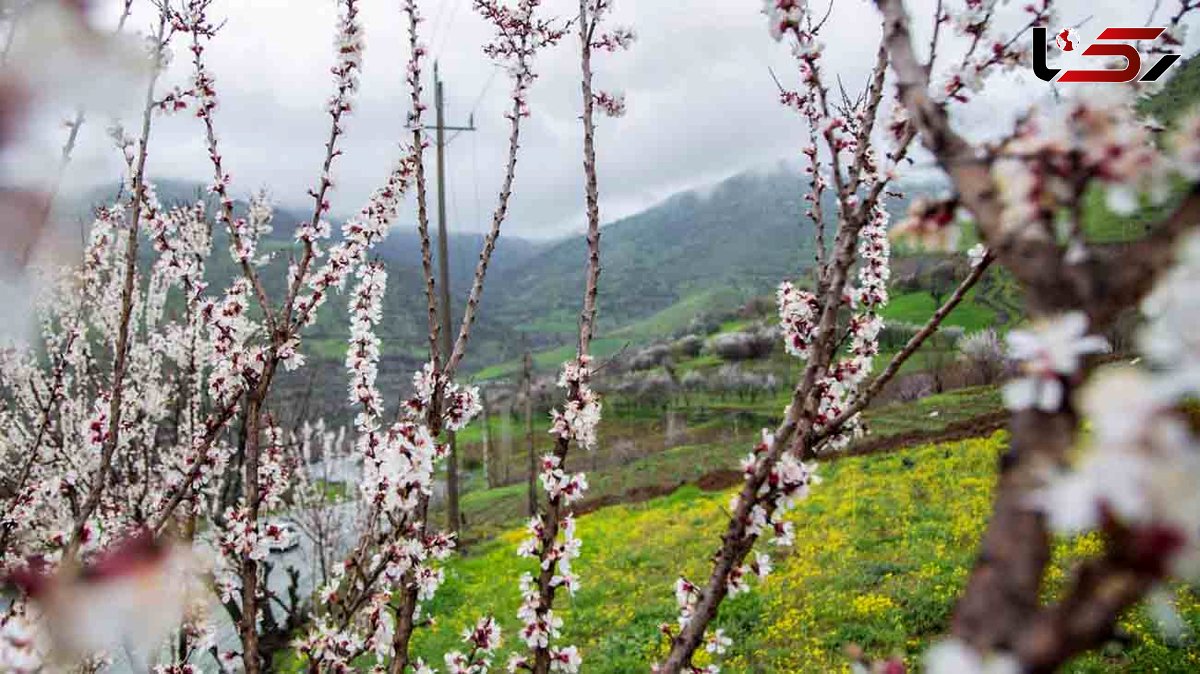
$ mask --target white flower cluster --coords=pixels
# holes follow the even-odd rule
[[[1002,25],[1010,25],[1014,17],[998,16],[999,5],[1020,5],[1020,22],[1028,26],[1043,25],[1059,25],[1052,3],[1046,0],[1026,3],[1012,3],[995,0],[967,0],[957,7],[946,6],[939,23],[949,22],[954,31],[973,45],[959,62],[942,74],[940,88],[935,92],[938,102],[968,102],[972,95],[982,92],[987,78],[998,71],[1007,73],[1030,66],[1032,55],[1028,40],[1022,35],[1013,36],[996,28]]]
[[[623,93],[601,91],[593,95],[594,104],[608,117],[617,118],[623,117],[627,111],[625,97]]]
[[[751,508],[746,535],[752,537],[759,537],[769,533],[773,545],[790,546],[794,541],[793,523],[784,519],[797,502],[807,497],[811,486],[820,482],[814,466],[798,460],[789,452],[783,452],[771,467],[758,492],[755,505]],[[763,580],[772,572],[774,566],[768,553],[757,551],[751,561],[732,569],[726,581],[726,593],[731,597],[750,591],[748,580],[753,577]],[[679,611],[677,622],[680,628],[685,628],[692,621],[696,606],[701,597],[701,589],[683,577],[676,581],[675,594]],[[762,432],[762,440],[741,464],[747,479],[762,469],[762,463],[771,452],[775,441],[772,433],[765,428]],[[723,653],[732,643],[720,629],[706,635],[707,649],[712,653]],[[659,629],[670,638],[675,629],[665,623]],[[734,495],[729,507],[735,511],[739,508],[740,495]],[[714,664],[702,669],[692,668],[697,672],[716,672],[720,669]]]
[[[821,479],[816,474],[816,466],[804,463],[785,450],[772,467],[758,494],[759,501],[751,510],[747,534],[757,537],[769,532],[775,545],[790,546],[794,540],[793,524],[784,518],[797,502],[806,498],[812,485],[820,483]],[[742,462],[742,467],[747,479],[759,470],[763,461],[772,450],[775,440],[773,434],[767,429],[762,430],[762,440]],[[730,506],[736,509],[740,497],[735,494]]]
[[[368,650],[368,638],[355,628],[338,629],[326,614],[317,618],[312,627],[304,636],[294,641],[291,645],[312,662],[319,662],[322,666],[322,671],[352,671],[350,663],[354,658]],[[386,627],[391,625],[389,611],[384,611],[379,622]],[[372,644],[379,643],[375,639]]]
[[[380,340],[373,330],[382,318],[382,302],[386,287],[387,276],[386,271],[381,264],[368,264],[359,270],[359,281],[350,298],[350,343],[347,351],[345,365],[350,374],[349,394],[350,402],[360,407],[354,426],[361,432],[368,432],[377,428],[383,408],[382,396],[376,385],[380,352]]]
[[[777,41],[781,40],[786,33],[800,31],[802,22],[808,13],[808,3],[804,0],[763,0],[763,14],[767,16],[769,32],[772,38]]]
[[[245,390],[246,378],[259,375],[263,364],[260,351],[247,345],[257,326],[248,317],[250,283],[243,277],[238,277],[225,292],[224,298],[219,302],[207,298],[199,307],[202,322],[207,326],[212,346],[210,362],[212,369],[209,379],[210,394],[221,404],[226,404],[235,399]]]
[[[195,299],[206,286],[203,280],[204,261],[211,249],[211,238],[205,220],[205,206],[203,201],[199,201],[189,208],[178,208],[165,213],[159,209],[146,209],[146,230],[159,257],[155,262],[155,270],[164,283],[171,285],[180,284],[187,292],[190,299]]]
[[[578,674],[583,660],[576,646],[572,646],[560,647],[551,647],[548,652],[551,672],[562,674]],[[532,670],[533,666],[529,661],[527,656],[515,654],[510,657],[506,668],[509,673],[521,670]]]
[[[335,43],[337,61],[332,70],[335,80],[335,93],[328,103],[328,111],[336,120],[343,114],[350,111],[352,99],[359,87],[358,75],[362,68],[362,57],[364,49],[363,30],[361,23],[358,19],[358,11],[357,0],[343,0],[344,8],[339,17]]]
[[[1058,412],[1064,403],[1067,384],[1073,382],[1085,355],[1107,352],[1107,342],[1100,336],[1088,334],[1088,319],[1082,312],[1072,312],[1038,323],[1030,330],[1012,330],[1007,337],[1009,356],[1019,363],[1022,371],[1021,376],[1006,384],[1003,391],[1006,406],[1012,410],[1036,409],[1047,412]]]
[[[233,447],[217,442],[209,442],[206,438],[209,423],[216,428],[217,424],[211,417],[206,423],[198,425],[181,455],[177,457],[167,457],[165,463],[173,468],[163,478],[163,489],[157,493],[154,511],[159,512],[183,488],[194,494],[203,494],[207,490],[215,490],[233,452]],[[193,511],[198,513],[202,511],[204,506],[204,500],[196,497],[192,504]]]
[[[568,390],[568,400],[562,412],[557,409],[551,411],[552,423],[550,433],[563,439],[576,441],[582,447],[589,450],[594,449],[597,441],[597,430],[601,417],[601,404],[598,394],[589,386],[591,357],[585,355],[575,360],[565,363],[557,385]]]
[[[439,390],[444,394],[446,419],[465,426],[479,410],[477,391],[439,384],[431,363],[414,375],[415,396],[404,405],[413,420],[397,422],[383,431],[379,427],[379,402],[373,383],[377,358],[377,345],[369,331],[378,317],[377,292],[382,292],[382,268],[366,268],[356,296],[367,300],[351,308],[357,314],[357,341],[365,347],[357,357],[352,353],[348,359],[352,380],[352,391],[358,391],[363,410],[358,417],[359,436],[356,447],[363,462],[362,496],[373,514],[411,523],[404,536],[371,561],[371,568],[381,568],[380,580],[387,587],[396,588],[409,581],[416,587],[418,602],[431,600],[444,578],[443,571],[432,563],[446,558],[454,548],[453,538],[439,533],[426,535],[413,517],[423,501],[431,495],[436,460],[444,457],[445,448],[439,446],[429,430],[425,416]],[[311,634],[306,645],[310,657],[323,662],[332,657],[322,645],[320,634]],[[327,603],[346,591],[344,573],[336,575],[321,592]],[[369,621],[372,633],[384,627],[378,618]],[[356,582],[362,581],[361,574],[355,574]]]
[[[785,348],[790,355],[806,360],[811,353],[812,343],[820,316],[821,306],[815,294],[798,288],[790,282],[784,280],[776,291],[779,318],[783,331]]]
[[[249,509],[244,505],[227,508],[224,514],[224,521],[219,538],[219,549],[226,562],[232,564],[245,557],[259,561],[266,560],[272,545],[283,547],[289,542],[289,533],[280,525],[251,521]],[[240,577],[232,570],[222,587],[240,587]]]
[[[267,261],[266,257],[256,259],[258,242],[262,236],[273,230],[271,225],[274,214],[268,195],[262,190],[252,196],[249,203],[247,217],[234,219],[232,225],[235,235],[231,240],[230,252],[233,259],[239,263],[246,262],[261,266]]]
[[[295,457],[286,452],[283,430],[276,425],[265,429],[264,435],[267,441],[261,449],[259,461],[258,478],[259,499],[262,507],[267,510],[276,510],[282,506],[284,494],[290,485],[296,465]]]
[[[517,554],[522,557],[539,558],[542,571],[552,571],[550,587],[566,587],[573,596],[578,588],[578,581],[571,571],[571,562],[579,556],[582,545],[575,533],[575,523],[573,515],[567,514],[559,523],[558,532],[562,534],[562,538],[551,543],[547,549],[543,549],[544,539],[547,532],[541,515],[534,515],[527,525],[528,536],[518,548]]]
[[[565,413],[553,409],[551,433],[559,439],[558,450],[542,457],[540,478],[553,513],[567,513],[549,527],[541,514],[533,516],[527,526],[529,536],[518,548],[518,556],[539,559],[539,580],[526,572],[520,580],[522,603],[517,614],[523,625],[520,637],[535,654],[531,656],[515,655],[508,663],[509,671],[534,668],[529,657],[548,657],[551,671],[573,673],[578,671],[582,659],[574,646],[550,647],[550,641],[558,636],[562,621],[552,613],[555,588],[564,587],[573,595],[579,587],[570,565],[580,554],[582,543],[576,535],[575,521],[569,507],[582,498],[588,488],[585,473],[567,474],[562,464],[571,439],[587,449],[594,448],[601,409],[599,398],[589,386],[591,373],[589,356],[585,355],[564,363],[557,385],[568,391]]]
[[[617,27],[607,32],[592,38],[591,48],[610,52],[614,52],[631,48],[637,37],[636,32],[630,27]],[[593,8],[593,25],[597,25],[603,14],[607,13],[609,5],[605,4],[604,8],[598,11]]]
[[[397,215],[401,201],[415,175],[419,154],[408,150],[391,171],[384,186],[376,190],[358,215],[347,221],[342,228],[342,240],[332,246],[323,265],[306,279],[308,291],[296,300],[296,310],[299,325],[309,325],[315,318],[317,309],[326,301],[331,290],[343,288],[347,278],[363,261],[368,251],[385,237]],[[303,226],[297,235],[310,241],[328,237],[328,232],[310,232]]]
[[[523,600],[517,614],[523,625],[520,631],[520,637],[530,649],[543,649],[548,648],[551,640],[559,637],[562,620],[554,614],[553,609],[547,608],[543,609],[540,605],[540,591],[536,580],[530,573],[523,573],[519,580],[519,586]],[[511,660],[508,667],[513,671],[513,664]]]
[[[550,499],[564,505],[571,505],[582,499],[588,487],[586,473],[568,473],[561,468],[562,460],[552,454],[542,456],[541,465],[540,480]]]
[[[678,623],[680,628],[686,627],[691,621],[694,615],[695,608],[701,597],[701,589],[685,578],[681,577],[675,583],[675,597],[679,610]],[[705,646],[707,651],[714,654],[723,654],[732,644],[732,640],[726,637],[723,630],[718,629],[713,632],[707,633],[705,637]],[[703,667],[691,665],[688,670],[691,674],[719,674],[721,668],[714,663]],[[673,636],[675,630],[668,623],[660,626],[660,631],[669,638]],[[651,668],[652,674],[656,674],[662,670],[656,662]]]
[[[1075,186],[1093,180],[1106,188],[1108,207],[1120,214],[1130,214],[1138,208],[1142,194],[1159,204],[1168,197],[1172,164],[1156,145],[1153,133],[1134,108],[1135,99],[1122,87],[1092,90],[1063,104],[1037,110],[1019,126],[1017,133],[1003,148],[1001,157],[991,167],[992,176],[998,186],[1003,207],[1002,224],[1011,236],[1037,235],[1039,225],[1053,228],[1063,208],[1080,197]]]
[[[733,597],[751,590],[747,582],[750,577],[754,577],[764,581],[773,569],[769,554],[756,551],[753,562],[734,568],[730,574],[727,587],[728,595]]]
[[[853,291],[856,304],[861,312],[878,312],[887,304],[889,297],[887,288],[890,277],[890,257],[891,251],[887,228],[889,216],[884,208],[878,205],[861,231],[857,251],[860,264],[858,274],[858,287]]]
[[[1032,504],[1045,512],[1055,530],[1071,533],[1117,526],[1135,541],[1134,550],[1146,568],[1161,569],[1163,574],[1189,580],[1200,578],[1200,440],[1177,407],[1200,390],[1200,298],[1200,235],[1192,234],[1183,242],[1176,267],[1164,277],[1142,306],[1149,322],[1140,337],[1142,350],[1155,369],[1148,372],[1123,365],[1100,371],[1082,391],[1078,403],[1092,424],[1091,446],[1072,470],[1056,477]],[[1070,358],[1073,352],[1059,347],[1058,358]]]
[[[967,251],[968,260],[973,269],[981,265],[989,252],[985,245],[981,243],[977,243]]]
[[[446,386],[446,400],[444,416],[445,428],[452,432],[457,432],[465,428],[482,410],[482,403],[478,387],[464,386],[452,382]]]
[[[548,585],[550,589],[564,587],[573,595],[578,590],[578,581],[570,565],[580,555],[582,543],[576,535],[574,515],[568,514],[558,522],[557,533],[552,539],[541,515],[534,515],[527,526],[529,535],[518,548],[518,556],[540,559],[539,574],[549,573]],[[575,646],[550,647],[551,641],[559,636],[562,620],[555,615],[551,604],[547,602],[538,580],[532,574],[524,573],[520,580],[522,602],[517,613],[518,619],[522,621],[521,638],[530,650],[547,650],[552,671],[577,672],[581,659]],[[509,672],[519,669],[532,669],[526,656],[514,656],[508,663]]]
[[[465,654],[459,651],[453,651],[445,654],[444,658],[447,674],[486,674],[490,669],[492,656],[501,643],[501,629],[490,615],[479,619],[473,627],[464,629],[462,636],[463,640],[470,648],[470,652]]]
[[[293,645],[320,671],[353,671],[350,663],[371,650],[381,663],[390,654],[395,626],[390,604],[392,597],[408,583],[417,590],[417,600],[423,602],[432,598],[444,579],[444,573],[433,563],[446,560],[455,548],[452,537],[440,533],[424,535],[411,531],[378,551],[370,558],[367,568],[378,571],[365,574],[349,559],[332,567],[330,580],[318,590],[321,601],[327,604],[341,603],[348,594],[367,592],[370,600],[344,628],[333,627],[324,617],[319,618],[310,631]],[[420,607],[416,607],[415,618],[420,619]],[[417,670],[422,671],[423,664],[418,664]]]
[[[363,459],[363,481],[361,489],[366,502],[381,511],[394,513],[413,512],[418,505],[420,497],[431,493],[434,463],[438,453],[435,442],[424,425],[410,422],[397,422],[385,431],[371,430],[361,435],[358,442],[358,450]]]
[[[879,353],[878,336],[884,325],[880,312],[888,301],[887,283],[890,276],[890,247],[887,237],[888,215],[882,206],[878,205],[872,211],[871,218],[861,231],[858,252],[861,261],[858,274],[858,287],[846,289],[845,300],[854,311],[848,326],[849,343],[844,357],[833,363],[828,371],[816,382],[817,404],[816,416],[813,420],[815,430],[824,431],[848,409],[871,371],[874,358]],[[859,416],[855,415],[834,430],[825,442],[828,449],[842,449],[855,437],[862,433]]]
[[[441,409],[441,419],[445,429],[456,432],[466,427],[482,409],[482,405],[478,387],[463,386],[446,378],[444,373],[436,372],[432,363],[426,363],[422,370],[414,373],[413,380],[414,396],[404,402],[404,409],[412,419],[422,421],[440,388],[442,394]]]

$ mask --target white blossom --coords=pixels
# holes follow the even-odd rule
[[[929,674],[1019,674],[1022,670],[1015,658],[1003,653],[981,655],[970,646],[956,639],[946,639],[932,646],[925,654],[925,671]]]
[[[1083,356],[1108,351],[1107,342],[1100,336],[1088,334],[1088,319],[1083,313],[1073,312],[1040,322],[1030,330],[1013,330],[1007,337],[1009,356],[1020,363],[1022,376],[1008,383],[1003,390],[1006,406],[1011,410],[1036,409],[1050,412],[1057,411],[1064,401],[1065,381],[1077,373]]]

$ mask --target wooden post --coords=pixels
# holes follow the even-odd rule
[[[534,444],[532,417],[533,404],[532,399],[532,359],[531,354],[527,349],[523,359],[523,390],[524,402],[525,430],[528,458],[528,513],[531,517],[537,513],[538,509],[537,486],[537,471],[538,463],[535,451]]]
[[[497,486],[496,458],[493,454],[493,449],[491,441],[489,407],[485,388],[480,390],[480,396],[482,423],[482,455],[483,471],[487,487],[492,488]]]

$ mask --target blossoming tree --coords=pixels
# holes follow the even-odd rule
[[[336,671],[365,656],[395,672],[428,669],[409,658],[408,641],[421,622],[420,605],[431,597],[443,578],[436,564],[452,552],[454,539],[426,527],[435,466],[445,454],[440,433],[465,427],[479,410],[477,392],[452,381],[466,350],[492,252],[507,214],[535,55],[564,34],[558,23],[536,17],[538,0],[508,5],[480,1],[476,8],[496,26],[498,38],[485,52],[505,62],[512,78],[509,149],[505,177],[451,357],[441,362],[425,194],[421,22],[416,0],[403,3],[410,29],[411,144],[402,148],[396,166],[360,213],[346,222],[335,240],[327,218],[344,127],[353,110],[365,41],[358,0],[339,0],[329,130],[309,218],[296,229],[296,250],[277,298],[264,278],[271,257],[258,248],[274,217],[266,197],[255,196],[243,217],[238,213],[219,139],[217,83],[204,58],[220,27],[209,19],[210,0],[157,3],[140,134],[131,138],[118,128],[112,135],[128,166],[126,198],[98,212],[80,270],[57,274],[41,311],[42,345],[17,345],[2,352],[5,396],[14,403],[2,417],[6,459],[22,458],[6,478],[0,562],[24,592],[1,615],[0,665],[6,670],[37,672],[53,658],[102,664],[123,649],[139,668],[155,662],[161,671],[190,672],[210,652],[221,670],[262,671],[299,631],[307,634],[294,645],[312,671]],[[291,531],[266,517],[306,483],[297,441],[276,423],[272,404],[278,370],[304,367],[303,334],[330,296],[353,280],[349,301],[351,333],[346,360],[363,481],[353,543],[331,570],[318,605],[299,594],[294,573],[285,597],[270,585],[269,550],[286,545]],[[374,334],[388,277],[369,252],[385,235],[409,189],[415,190],[429,313],[430,363],[414,376],[414,396],[402,404],[397,422],[387,423],[377,383],[379,340]],[[145,167],[156,116],[192,111],[200,124],[212,170],[213,213],[204,203],[168,210],[159,203]],[[497,644],[498,630],[486,617],[467,639],[470,652],[446,654],[451,671],[474,671]],[[223,230],[240,276],[213,295],[204,272],[213,248],[214,226]],[[203,614],[203,587],[212,587],[236,629],[238,649],[218,649],[213,624]],[[186,86],[161,86],[171,44],[185,41],[194,72]],[[201,529],[211,532],[212,564],[204,574],[192,552]],[[137,265],[143,238],[155,248],[154,264],[147,274]],[[177,634],[168,653],[160,648],[167,633]]]
[[[1098,646],[1111,636],[1121,613],[1169,578],[1195,579],[1200,509],[1196,508],[1200,453],[1194,431],[1181,415],[1181,405],[1196,392],[1194,329],[1197,257],[1195,186],[1173,200],[1169,187],[1174,179],[1195,183],[1196,116],[1186,117],[1165,142],[1134,106],[1147,84],[1107,85],[1079,92],[1058,105],[1032,109],[1004,140],[983,147],[956,132],[914,47],[909,16],[899,0],[880,0],[886,45],[901,100],[925,146],[952,181],[956,197],[945,207],[969,212],[984,243],[1023,286],[1033,327],[1009,335],[1010,356],[1020,362],[1023,373],[1005,388],[1005,402],[1012,411],[1010,449],[1002,461],[992,516],[952,624],[952,637],[932,650],[928,662],[931,671],[1052,671],[1078,653]],[[1164,203],[1168,212],[1143,238],[1118,251],[1090,243],[1081,216],[1084,195],[1092,189],[1107,191],[1110,208],[1129,213],[1143,199]],[[1104,553],[1079,567],[1064,595],[1044,606],[1038,594],[1050,557],[1050,533],[1095,530],[1105,535]],[[1122,312],[1140,308],[1147,320],[1139,342],[1149,369],[1098,365],[1093,355],[1107,349],[1098,334]],[[1145,51],[1170,53],[1182,44],[1184,17],[1197,6],[1186,0],[1147,21],[1167,28]],[[1093,424],[1090,439],[1079,434],[1084,418]],[[1072,460],[1072,448],[1085,445],[1079,460]]]
[[[844,447],[862,431],[859,413],[937,329],[986,271],[994,258],[987,252],[979,253],[959,286],[877,376],[870,377],[883,322],[879,311],[888,303],[889,255],[887,200],[894,196],[893,180],[917,133],[900,107],[892,104],[885,88],[890,54],[881,40],[868,81],[858,97],[831,95],[833,75],[825,73],[821,35],[827,18],[804,0],[764,0],[764,10],[772,38],[789,43],[801,87],[793,91],[781,85],[780,102],[796,111],[806,123],[810,143],[803,149],[810,183],[808,214],[816,227],[816,258],[810,288],[784,281],[776,294],[787,353],[806,362],[780,426],[763,430],[762,440],[743,461],[744,485],[730,505],[730,517],[708,579],[700,583],[681,577],[674,588],[679,610],[677,624],[660,627],[670,644],[665,661],[654,666],[655,672],[716,672],[720,665],[697,666],[692,660],[700,647],[718,656],[731,644],[721,629],[709,629],[723,599],[749,590],[752,577],[765,577],[771,570],[770,555],[757,542],[767,538],[773,546],[791,546],[794,523],[785,516],[819,479],[813,459]],[[945,86],[945,101],[966,101],[969,91],[993,71],[1020,63],[1026,54],[1017,37],[1002,42],[989,35],[990,14],[984,14],[973,25],[956,24],[974,37],[955,65],[955,71],[976,73],[970,84],[957,74]],[[951,18],[938,6],[930,47],[931,59],[941,42],[941,26]],[[1033,8],[1028,27],[1046,19],[1047,8]],[[826,195],[831,192],[836,212],[826,214]],[[884,124],[879,119],[890,108],[893,117]],[[827,222],[835,223],[828,241]],[[900,234],[912,227],[901,223]]]
[[[309,672],[433,672],[409,651],[456,541],[428,522],[435,472],[446,451],[442,434],[464,428],[480,409],[478,391],[455,380],[468,346],[490,263],[511,199],[536,55],[564,39],[570,26],[540,17],[540,0],[474,0],[474,7],[496,30],[485,50],[511,77],[505,173],[451,351],[444,358],[426,203],[422,22],[417,0],[400,4],[408,25],[409,139],[380,187],[335,238],[328,219],[345,128],[352,114],[365,45],[359,0],[340,0],[324,156],[283,279],[269,283],[271,254],[261,244],[275,217],[267,197],[257,194],[240,213],[220,141],[217,83],[205,60],[220,27],[209,18],[210,0],[160,0],[153,18],[140,128],[109,134],[127,164],[122,198],[97,212],[79,266],[48,272],[37,343],[0,350],[1,567],[21,590],[0,612],[0,670],[35,673],[65,661],[96,671],[123,656],[139,669],[184,674],[210,664],[224,671],[261,672],[287,647]],[[828,72],[821,39],[828,16],[804,0],[763,0],[769,34],[792,50],[795,72],[780,81],[780,100],[805,124],[809,211],[818,239],[811,278],[780,283],[776,300],[786,351],[804,363],[782,422],[751,449],[707,578],[676,581],[677,620],[661,626],[667,652],[653,672],[714,674],[731,640],[715,625],[722,602],[771,572],[770,546],[791,546],[796,522],[787,513],[819,483],[816,460],[843,447],[864,430],[859,415],[994,263],[1002,264],[1027,291],[1030,324],[1008,335],[1009,354],[1021,367],[1003,391],[1012,414],[1011,447],[1001,463],[994,512],[946,639],[931,648],[925,664],[932,673],[1049,671],[1109,638],[1120,613],[1173,578],[1195,579],[1200,570],[1200,450],[1183,406],[1199,392],[1200,236],[1191,231],[1200,215],[1200,116],[1184,118],[1166,141],[1137,114],[1137,83],[1029,111],[1003,140],[979,145],[955,130],[949,110],[973,99],[993,73],[1027,64],[1029,29],[1056,22],[1050,0],[1009,8],[992,0],[967,0],[958,10],[939,0],[920,54],[902,0],[877,0],[882,22],[872,72],[854,97]],[[518,552],[537,564],[520,578],[519,642],[509,671],[578,672],[584,655],[561,639],[554,601],[580,583],[571,565],[581,550],[572,510],[588,486],[567,460],[595,445],[602,404],[590,386],[600,267],[600,216],[594,113],[623,114],[623,96],[593,89],[592,56],[629,47],[632,31],[605,28],[612,0],[581,0],[574,24],[579,40],[588,247],[576,354],[561,369],[565,399],[550,417],[554,449],[540,461],[541,500]],[[350,334],[345,361],[355,457],[364,465],[352,526],[313,593],[272,585],[271,553],[294,534],[268,516],[289,501],[303,505],[313,489],[303,449],[316,439],[278,423],[278,372],[304,367],[304,332],[334,293],[346,293]],[[949,199],[917,199],[891,234],[954,249],[962,211],[970,214],[981,241],[959,286],[874,378],[890,271],[889,214],[895,176],[919,138],[955,188]],[[415,198],[428,322],[429,362],[412,376],[413,394],[390,413],[378,386],[386,269],[371,256],[410,191]],[[160,203],[146,167],[155,120],[187,111],[196,116],[212,170],[211,202],[169,208]],[[1146,237],[1119,251],[1090,243],[1082,218],[1084,197],[1098,188],[1120,212],[1154,200],[1167,213]],[[1081,565],[1065,594],[1046,605],[1039,599],[1053,532],[1102,531],[1105,552]],[[463,633],[463,648],[443,655],[445,672],[488,672],[501,646],[496,617],[483,614]],[[1139,308],[1147,319],[1140,341],[1145,366],[1098,366],[1107,345],[1098,335],[1120,313]],[[1184,19],[1198,4],[1181,0],[1150,52],[1167,52],[1180,44]],[[219,645],[203,597],[216,595],[234,631],[236,647]],[[193,73],[186,84],[164,85],[172,45],[183,44]],[[217,254],[229,254],[239,273],[227,288],[211,288],[206,269]]]
[[[1007,37],[994,29],[1003,3],[970,0],[960,12],[938,2],[926,51],[919,57],[901,0],[877,0],[884,20],[876,67],[866,92],[845,111],[831,108],[820,68],[820,20],[804,0],[765,0],[771,32],[792,42],[806,89],[781,96],[807,117],[814,144],[808,148],[814,215],[821,217],[821,196],[832,184],[837,210],[833,258],[828,260],[819,223],[816,294],[782,284],[778,299],[789,352],[808,361],[782,424],[745,461],[746,483],[737,497],[707,584],[678,580],[679,626],[665,625],[671,651],[655,672],[716,671],[718,665],[694,666],[691,659],[701,645],[719,655],[730,643],[720,630],[707,630],[723,597],[745,591],[745,578],[770,572],[769,559],[760,551],[746,561],[761,534],[787,545],[792,524],[780,516],[816,482],[808,460],[842,443],[860,411],[996,259],[1025,286],[1032,325],[1008,335],[1009,353],[1023,372],[1004,387],[1005,404],[1013,411],[1011,449],[1002,461],[994,512],[951,626],[952,635],[928,652],[926,669],[937,674],[1050,671],[1110,638],[1120,614],[1169,578],[1195,578],[1200,451],[1180,408],[1194,392],[1195,312],[1196,218],[1195,188],[1183,196],[1148,236],[1121,251],[1088,242],[1081,207],[1089,188],[1106,190],[1110,209],[1127,214],[1143,200],[1170,202],[1172,180],[1196,180],[1196,117],[1181,121],[1173,142],[1163,144],[1135,107],[1141,84],[1082,95],[1024,116],[1010,137],[988,145],[974,145],[953,129],[948,110],[979,92],[991,71],[1027,63],[1030,53],[1021,43],[1029,29],[1056,21],[1050,1],[1023,5],[1024,28]],[[878,376],[867,382],[880,297],[871,294],[872,278],[886,267],[886,246],[872,245],[871,225],[892,174],[872,160],[871,134],[890,69],[895,74],[896,104],[888,131],[894,146],[884,159],[894,165],[918,135],[952,181],[956,194],[946,200],[918,199],[892,231],[928,246],[954,249],[962,209],[971,215],[983,243],[971,250],[972,271],[947,302]],[[1043,606],[1039,593],[1050,559],[1051,531],[1073,533],[1100,530],[1106,537],[1105,554],[1082,564],[1065,596]],[[1150,372],[1118,367],[1091,376],[1107,344],[1098,334],[1121,312],[1140,307],[1147,320],[1142,340]],[[1168,54],[1182,43],[1183,18],[1197,6],[1186,0],[1161,22],[1168,26],[1149,51]],[[938,69],[944,26],[966,38],[966,50],[944,74]],[[1085,414],[1095,434],[1079,461],[1070,460]],[[860,290],[846,287],[854,243],[859,242]],[[852,312],[844,340],[836,319],[840,311]],[[876,662],[879,671],[904,671],[902,662]],[[850,357],[838,360],[835,347],[845,340]]]

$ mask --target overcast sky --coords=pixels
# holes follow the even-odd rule
[[[614,23],[632,25],[640,37],[631,52],[596,55],[596,88],[625,91],[629,113],[622,119],[600,119],[598,147],[604,221],[632,214],[679,190],[708,184],[746,169],[768,168],[796,156],[807,135],[798,117],[779,106],[771,69],[789,86],[796,80],[788,50],[768,37],[760,0],[618,0]],[[228,19],[209,53],[221,103],[216,120],[237,194],[264,187],[281,203],[301,204],[318,171],[329,121],[322,108],[330,90],[335,3],[331,0],[217,0],[211,15]],[[449,123],[463,123],[473,110],[478,132],[458,136],[448,150],[449,204],[452,228],[479,232],[490,219],[505,149],[508,78],[480,53],[490,29],[471,9],[471,0],[424,0],[424,40],[439,61],[446,87]],[[526,121],[508,232],[525,237],[552,237],[579,231],[583,228],[578,50],[573,33],[558,48],[543,54],[536,66],[541,75],[531,95],[532,117]],[[408,96],[403,80],[407,29],[398,0],[361,0],[367,45],[362,88],[335,171],[334,212],[347,214],[357,209],[390,168],[402,139]],[[840,73],[848,88],[860,88],[872,62],[879,18],[869,1],[838,0],[824,34],[828,49],[827,71]],[[210,180],[197,120],[188,115],[156,121],[149,168],[154,176]],[[1004,128],[1022,103],[1048,95],[1049,86],[1022,72],[997,79],[987,96],[960,112],[960,122],[980,133]],[[1152,1],[1076,0],[1060,3],[1064,25],[1092,18],[1078,34],[1085,43],[1106,25],[1143,25]],[[98,120],[90,124],[72,171],[75,184],[110,181],[118,166]],[[179,46],[168,83],[183,83],[188,74],[188,54]],[[570,16],[576,0],[544,0],[546,13]],[[145,30],[151,19],[147,5],[140,0],[130,27]],[[923,0],[908,5],[927,24],[934,2]]]

